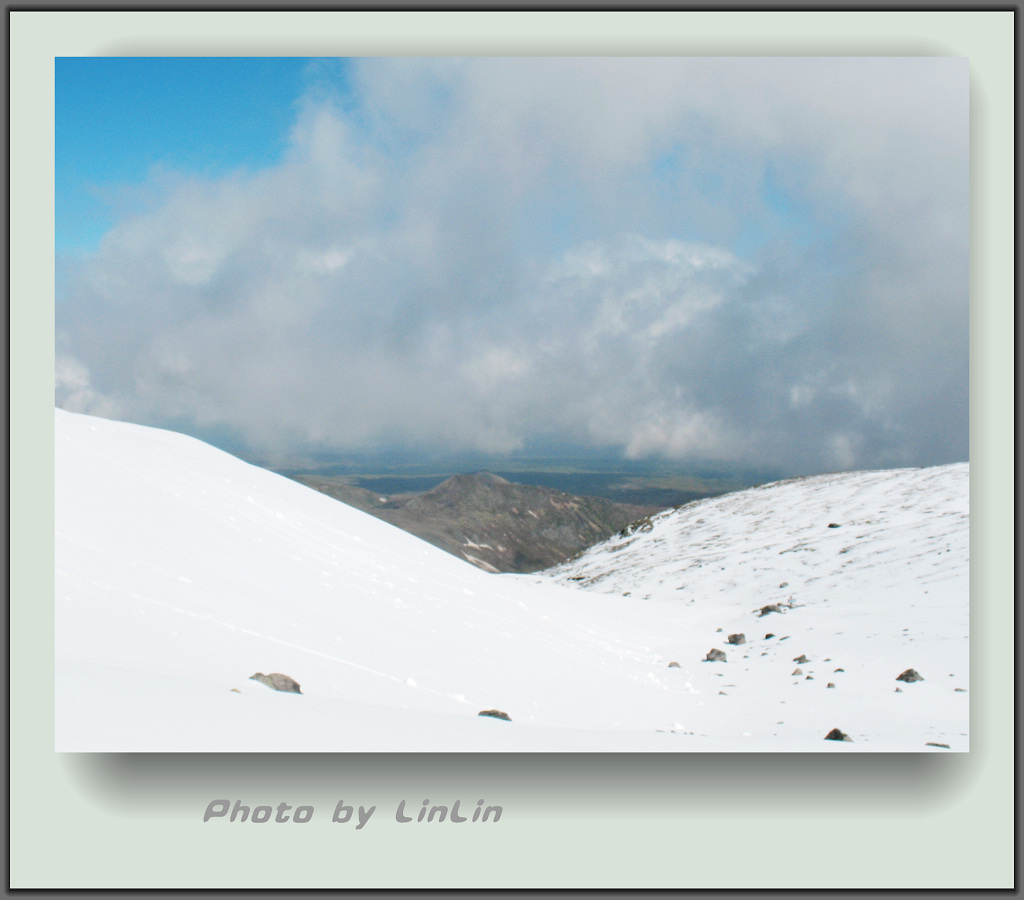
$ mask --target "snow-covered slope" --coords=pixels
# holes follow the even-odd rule
[[[808,500],[843,527],[818,529],[817,513],[782,524],[773,488],[703,503],[705,524],[718,517],[719,548],[699,539],[707,581],[669,546],[685,539],[677,525],[698,506],[664,516],[621,551],[602,550],[551,576],[490,575],[355,509],[181,435],[57,411],[56,416],[56,749],[60,751],[429,751],[930,750],[927,740],[967,749],[967,688],[966,467],[817,479],[803,482]],[[302,685],[302,695],[274,691],[248,677],[256,672],[288,674]],[[791,679],[785,656],[811,656],[815,681]],[[750,610],[792,596],[794,608],[758,619]],[[896,674],[911,665],[926,678],[894,694]],[[723,645],[716,627],[747,632],[748,644],[735,649]],[[596,576],[604,558],[617,569],[586,591],[573,578]],[[728,663],[699,662],[713,644],[729,650]],[[821,653],[831,654],[847,672],[826,678]],[[852,743],[822,740],[833,726],[851,734]],[[511,722],[476,714],[495,707],[510,714]],[[841,535],[855,547],[834,561]],[[763,630],[790,637],[763,641]]]
[[[686,608],[686,633],[653,645],[679,663],[677,675],[714,699],[701,719],[705,732],[741,729],[760,740],[769,732],[780,737],[806,733],[827,719],[858,743],[916,749],[929,742],[968,749],[969,635],[969,471],[967,463],[932,468],[849,473],[794,479],[695,503],[659,515],[547,573],[557,581],[666,608]],[[726,653],[726,662],[700,662],[713,647]],[[925,680],[897,683],[896,677],[911,667]],[[745,643],[728,644],[730,634],[744,634]]]

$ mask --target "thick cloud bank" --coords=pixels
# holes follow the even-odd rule
[[[254,451],[367,450],[383,446],[504,453],[556,443],[603,448],[634,458],[713,459],[800,472],[966,460],[968,391],[968,73],[965,59],[890,59],[399,59],[355,61],[342,79],[322,65],[320,79],[299,103],[287,153],[272,167],[215,178],[155,171],[142,210],[120,220],[92,257],[65,265],[57,308],[57,402],[72,410],[197,430],[231,432]]]

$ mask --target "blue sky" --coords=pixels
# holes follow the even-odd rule
[[[81,411],[224,437],[258,455],[376,451],[525,454],[555,445],[628,458],[759,466],[789,472],[955,461],[967,455],[967,334],[968,106],[966,61],[953,59],[73,59],[56,62],[57,403]]]
[[[113,225],[127,185],[143,185],[156,167],[216,176],[241,167],[255,169],[275,163],[283,151],[310,61],[302,58],[190,57],[156,58],[57,57],[55,61],[56,237],[57,251],[94,251],[103,233]]]

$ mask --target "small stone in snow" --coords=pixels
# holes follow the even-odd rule
[[[832,689],[833,689],[837,686],[834,683],[830,682],[827,684],[827,688]]]
[[[249,680],[256,680],[277,691],[290,692],[301,694],[300,686],[295,680],[288,676],[281,673],[271,673],[268,675],[258,672],[251,676]]]
[[[495,709],[483,710],[478,713],[478,716],[491,717],[507,721],[511,721],[510,716],[505,712]]]
[[[895,680],[911,683],[924,680],[922,676],[914,669],[910,668],[901,673]]]
[[[716,648],[708,651],[705,658],[705,661],[727,661],[725,652]]]
[[[852,742],[852,739],[838,728],[834,728],[825,736],[825,740],[843,741]]]
[[[802,664],[809,662],[808,658],[802,653],[800,656],[793,659],[793,661]]]
[[[668,667],[680,667],[680,664],[676,661],[671,661],[673,662],[669,662]]]

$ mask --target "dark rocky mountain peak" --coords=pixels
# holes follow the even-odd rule
[[[485,470],[472,473],[454,475],[424,493],[383,497],[353,486],[327,483],[325,479],[301,479],[311,487],[368,512],[490,572],[533,572],[557,565],[651,512],[652,508],[629,506],[598,497],[579,496],[540,486],[516,484]]]

